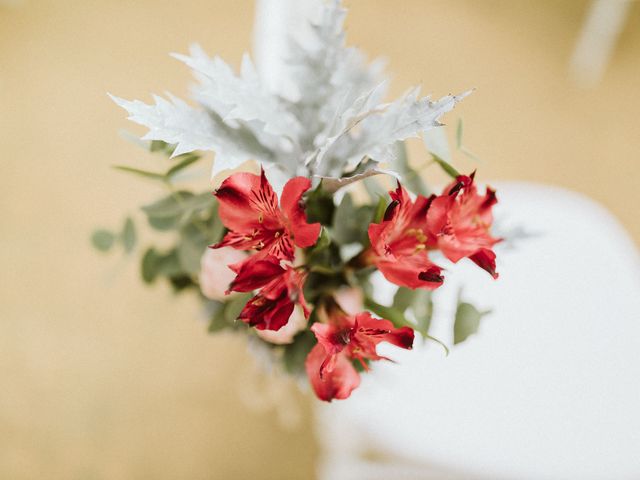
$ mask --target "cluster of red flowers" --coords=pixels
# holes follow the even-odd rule
[[[256,252],[244,260],[229,267],[237,274],[227,292],[258,292],[246,305],[239,316],[240,320],[260,330],[278,330],[287,324],[296,304],[300,306],[307,319],[311,313],[304,297],[303,288],[307,273],[305,265],[296,266],[296,248],[305,249],[315,245],[322,229],[320,223],[308,224],[302,196],[312,186],[309,178],[297,177],[289,180],[283,190],[280,202],[263,172],[259,175],[247,173],[236,173],[227,178],[215,193],[219,203],[219,215],[228,232],[221,242],[211,248],[229,246],[240,250]],[[496,278],[495,255],[492,248],[500,240],[490,236],[489,229],[492,222],[492,207],[496,202],[495,192],[488,187],[484,196],[477,193],[473,175],[461,175],[438,196],[418,196],[414,201],[400,184],[390,194],[392,199],[380,223],[372,223],[368,228],[370,247],[359,255],[361,266],[376,266],[388,281],[403,287],[434,289],[443,283],[442,269],[429,259],[429,251],[440,250],[452,263],[467,257]],[[354,360],[366,370],[370,361],[382,359],[376,352],[377,344],[384,341],[409,350],[412,346],[415,332],[409,327],[395,328],[389,320],[374,318],[367,311],[348,316],[330,297],[323,304],[323,314],[310,328],[317,338],[317,343],[310,352],[305,363],[307,374],[317,396],[322,400],[345,399],[359,385],[360,379]]]

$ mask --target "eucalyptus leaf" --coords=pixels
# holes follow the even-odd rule
[[[401,312],[410,309],[417,322],[413,328],[424,336],[428,336],[428,331],[430,326],[433,310],[433,303],[431,297],[431,292],[423,289],[418,289],[412,290],[405,287],[400,287],[396,293],[393,300],[393,307]]]
[[[154,248],[149,248],[145,253],[141,261],[141,273],[144,283],[153,283],[156,278],[158,274],[159,268],[159,256]]]
[[[478,330],[481,318],[488,312],[481,312],[470,303],[462,302],[458,304],[455,316],[454,331],[454,345],[463,342],[471,335],[475,334]]]
[[[165,197],[157,201],[142,207],[142,209],[149,217],[160,218],[169,218],[179,216],[183,214],[187,207],[187,202],[194,196],[193,193],[186,191],[179,191]]]
[[[456,146],[459,150],[462,146],[463,142],[463,123],[462,118],[459,118],[457,123],[456,132],[455,139],[456,137]]]
[[[364,303],[364,307],[370,310],[377,315],[392,322],[396,328],[407,326],[414,328],[414,326],[405,318],[403,311],[393,307],[389,307],[379,304],[369,297],[365,297]]]
[[[168,277],[170,283],[174,292],[179,292],[187,288],[196,286],[191,276],[183,274],[179,274]]]
[[[374,213],[373,219],[373,223],[380,223],[383,221],[384,215],[388,206],[388,202],[386,198],[380,197],[377,203]]]
[[[209,320],[208,331],[211,333],[216,332],[225,328],[226,324],[219,319],[223,317],[222,312],[225,306],[224,302],[217,301],[209,299],[204,299],[204,313]]]
[[[170,156],[175,149],[176,145],[167,143],[163,141],[159,140],[152,140],[149,145],[150,152],[155,153],[160,152],[165,153]]]
[[[171,194],[157,201],[142,207],[146,215],[150,225],[157,230],[168,230],[177,228],[190,222],[192,218],[204,210],[216,208],[216,203],[214,197],[208,192],[196,195],[187,191],[179,191]]]
[[[230,298],[230,300],[225,303],[224,312],[224,318],[226,322],[230,324],[236,322],[241,312],[248,302],[252,297],[252,293],[244,293],[242,294],[234,294],[234,296]]]
[[[322,183],[321,181],[317,188],[308,193],[305,199],[307,220],[310,223],[319,222],[323,225],[331,225],[332,223],[335,208],[333,196],[322,188]]]
[[[121,165],[117,165],[112,167],[117,170],[129,173],[145,178],[156,180],[165,181],[165,175],[160,173],[152,172],[147,171],[127,166]]]
[[[94,231],[91,237],[91,243],[97,250],[105,252],[110,250],[115,242],[116,236],[114,233],[105,229],[99,229]]]
[[[143,256],[141,264],[141,272],[143,280],[147,283],[152,283],[160,276],[173,277],[177,278],[183,274],[176,250],[173,249],[166,253],[160,253],[153,248],[149,248]]]
[[[129,253],[134,249],[136,242],[136,237],[137,237],[134,223],[130,217],[127,217],[124,224],[122,232],[120,237],[125,251]]]
[[[403,311],[407,309],[412,306],[419,294],[420,290],[416,289],[413,290],[406,287],[399,287],[393,298],[393,308]]]
[[[432,292],[422,289],[416,290],[416,295],[413,301],[412,308],[413,313],[416,320],[416,330],[422,334],[426,338],[428,334],[433,314],[433,307]]]
[[[169,178],[169,179],[197,161],[201,158],[199,155],[193,154],[184,155],[184,158],[173,166],[166,172],[165,177]]]
[[[347,193],[342,199],[340,205],[336,208],[333,221],[333,238],[340,244],[346,244],[358,242],[361,243],[366,242],[367,232],[365,227],[369,223],[372,217],[372,207],[367,205],[359,206],[355,206],[351,195]]]
[[[213,333],[223,330],[229,327],[229,324],[225,321],[224,313],[225,303],[219,302],[215,302],[206,308],[210,314],[210,320],[208,328],[208,332]]]
[[[180,241],[177,247],[177,253],[180,264],[184,271],[193,274],[197,274],[200,270],[200,264],[202,256],[206,249],[212,242],[206,230],[202,230],[193,224],[189,224],[182,229],[180,233]]]
[[[441,167],[443,171],[453,178],[457,178],[460,174],[452,165],[447,162],[436,155],[432,154],[434,161]]]
[[[148,217],[147,219],[150,226],[156,230],[161,231],[175,230],[180,227],[180,216],[174,217]]]
[[[320,235],[316,243],[312,248],[314,253],[320,252],[328,248],[331,243],[331,239],[326,228],[322,227]]]
[[[304,364],[307,356],[316,343],[316,339],[313,333],[309,330],[305,330],[294,337],[294,341],[290,344],[284,346],[283,351],[283,363],[287,372],[291,374],[300,374],[304,372]]]

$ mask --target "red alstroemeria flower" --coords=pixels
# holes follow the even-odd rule
[[[245,305],[238,318],[249,325],[261,330],[278,330],[287,324],[296,304],[301,305],[305,318],[309,317],[310,311],[303,295],[303,286],[306,274],[288,265],[282,266],[277,258],[269,256],[263,259],[255,258],[230,266],[238,275],[229,287],[229,291],[248,292],[260,288],[259,292]]]
[[[377,354],[376,347],[380,342],[387,342],[405,349],[412,349],[414,332],[410,327],[395,328],[389,320],[373,318],[369,312],[362,312],[353,317],[341,312],[329,318],[331,323],[314,323],[311,328],[318,341],[307,357],[305,364],[307,375],[318,398],[325,401],[348,398],[353,390],[359,386],[360,377],[351,360],[358,360],[366,370],[368,366],[365,360],[387,359]]]
[[[406,190],[398,183],[397,190],[390,192],[392,200],[385,213],[383,220],[380,224],[370,224],[368,231],[371,249],[366,256],[366,262],[374,263],[387,280],[397,285],[414,289],[418,288],[435,289],[443,283],[442,269],[430,261],[427,252],[426,212],[430,207],[430,199],[418,195],[414,203],[410,198]]]
[[[443,194],[433,199],[427,215],[427,227],[429,234],[429,244],[441,250],[446,257],[453,262],[457,262],[464,257],[469,258],[497,279],[495,260],[496,256],[492,248],[500,239],[492,237],[489,230],[493,220],[492,213],[492,208],[497,202],[495,191],[487,186],[485,195],[479,195],[474,182],[474,172],[469,176],[461,175],[450,185],[444,190]]]
[[[314,245],[322,228],[319,223],[308,224],[301,199],[302,195],[311,187],[309,178],[297,177],[289,180],[283,190],[279,207],[276,195],[262,170],[260,175],[243,172],[233,174],[223,181],[215,193],[219,203],[219,215],[224,225],[230,230],[222,241],[211,247],[216,248],[227,246],[242,250],[258,250],[261,257],[269,255],[281,259],[294,260],[294,246],[305,248]]]

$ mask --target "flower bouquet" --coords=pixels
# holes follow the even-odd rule
[[[445,263],[468,259],[497,279],[493,247],[499,240],[490,234],[495,193],[491,188],[478,192],[473,174],[459,174],[436,145],[429,148],[433,162],[452,177],[450,184],[434,194],[408,162],[404,141],[443,127],[439,120],[469,93],[449,95],[434,101],[414,89],[390,103],[384,103],[386,85],[379,62],[368,63],[362,53],[346,46],[342,27],[345,13],[338,2],[327,3],[310,26],[306,42],[291,39],[286,71],[289,87],[278,92],[268,88],[246,54],[238,74],[219,58],[209,58],[197,45],[187,55],[173,55],[192,69],[198,82],[191,90],[195,107],[169,94],[151,104],[111,97],[129,113],[129,118],[149,129],[141,144],[163,157],[164,171],[148,171],[123,165],[117,169],[155,181],[163,191],[162,197],[142,207],[147,223],[166,247],[148,246],[141,257],[142,279],[149,284],[165,278],[176,292],[196,291],[208,316],[210,332],[238,331],[252,339],[251,348],[265,350],[288,374],[306,375],[317,397],[327,401],[349,397],[373,362],[387,359],[376,351],[382,341],[403,349],[412,349],[415,333],[436,341],[429,335],[432,307],[431,292],[445,282]],[[119,233],[103,229],[94,232],[93,244],[105,252],[120,243],[126,252],[136,249],[136,227],[130,216]],[[481,313],[468,303],[460,304],[455,317],[454,344],[476,331]],[[215,152],[211,184],[190,175],[207,150]],[[377,290],[394,287],[393,302],[381,303]],[[435,144],[428,135],[426,145]]]

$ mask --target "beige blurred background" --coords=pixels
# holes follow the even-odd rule
[[[124,215],[155,196],[154,187],[109,169],[116,162],[152,167],[154,159],[118,137],[119,128],[139,132],[106,96],[107,90],[127,98],[149,99],[149,92],[186,94],[190,73],[166,53],[185,50],[193,40],[237,66],[242,52],[250,48],[254,6],[251,0],[120,1],[112,0],[16,0],[0,4],[0,76],[1,214],[0,365],[0,479],[313,479],[317,449],[312,435],[311,398],[295,393],[284,412],[302,418],[295,428],[284,429],[276,411],[251,408],[241,398],[250,394],[252,360],[240,338],[208,335],[192,298],[175,298],[164,285],[146,289],[139,280],[136,260],[96,254],[89,245],[88,236],[95,226],[116,226]],[[634,4],[601,82],[591,90],[578,87],[568,73],[569,61],[587,10],[586,0],[347,0],[349,42],[388,59],[395,95],[417,82],[436,95],[477,87],[477,91],[447,118],[453,126],[460,115],[465,120],[465,144],[484,160],[479,166],[458,156],[461,169],[479,168],[479,178],[538,181],[580,191],[606,206],[639,242],[640,103],[640,5]],[[411,144],[415,164],[426,156],[416,141]]]

